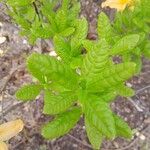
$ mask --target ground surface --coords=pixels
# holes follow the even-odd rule
[[[45,52],[50,53],[53,49],[51,43],[48,41],[45,43],[38,42],[36,46],[32,47],[28,44],[26,39],[19,36],[18,32],[18,28],[11,22],[9,17],[5,15],[5,11],[4,6],[0,4],[0,39],[3,40],[0,44],[0,95],[1,109],[0,107],[1,115],[1,122],[12,120],[18,118],[22,118],[25,123],[25,128],[23,132],[16,137],[9,141],[9,145],[11,150],[91,150],[91,147],[87,139],[85,131],[84,123],[82,118],[80,121],[72,131],[67,135],[63,137],[56,140],[51,141],[47,141],[42,138],[40,134],[40,128],[42,123],[50,119],[50,117],[42,115],[42,96],[37,98],[35,101],[27,103],[23,103],[16,100],[14,95],[16,90],[23,84],[27,83],[31,81],[31,77],[26,70],[25,65],[25,60],[27,56],[31,53],[35,51],[40,52],[38,53]],[[132,86],[135,90],[136,94],[131,100],[127,100],[122,98],[118,98],[112,105],[112,109],[124,118],[135,131],[135,135],[131,141],[127,141],[123,139],[119,138],[113,141],[104,141],[102,145],[102,150],[149,150],[150,148],[150,61],[143,59],[143,68],[141,74],[128,82],[128,86]],[[90,28],[88,37],[94,39],[96,38],[96,30],[95,32],[97,14],[101,11],[100,4],[100,0],[82,0],[82,15],[86,16],[90,24]],[[105,10],[110,16],[111,19],[114,12],[109,10]]]

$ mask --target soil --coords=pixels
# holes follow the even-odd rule
[[[42,114],[43,101],[43,97],[39,96],[35,101],[24,103],[16,100],[14,95],[16,90],[22,85],[31,82],[31,77],[28,73],[25,66],[25,61],[28,55],[35,51],[41,53],[45,52],[50,53],[53,49],[51,42],[48,40],[45,42],[39,40],[35,46],[30,46],[28,43],[26,38],[19,35],[19,29],[11,20],[6,14],[6,9],[5,5],[0,3],[0,38],[3,38],[4,40],[0,45],[0,99],[1,105],[0,109],[1,113],[1,123],[7,121],[12,120],[18,118],[22,118],[25,124],[25,128],[22,133],[15,137],[10,140],[8,144],[11,150],[90,150],[92,149],[86,136],[84,122],[82,118],[81,119],[73,130],[70,131],[70,133],[58,139],[55,139],[51,141],[45,140],[40,134],[40,128],[43,123],[51,119],[51,117]],[[126,84],[136,90],[135,96],[128,100],[119,96],[113,104],[112,102],[112,109],[126,120],[135,132],[134,136],[131,141],[120,138],[110,141],[105,140],[102,145],[102,150],[150,150],[150,100],[149,102],[150,94],[150,61],[143,58],[143,67],[142,71],[139,75],[132,78],[132,80],[128,81]],[[97,14],[102,11],[101,7],[100,8],[101,0],[82,0],[82,9],[81,16],[85,16],[90,23],[89,27],[90,27],[89,31],[88,38],[95,39],[97,38],[96,32]],[[113,19],[114,10],[106,9],[104,10],[110,17],[110,19]]]

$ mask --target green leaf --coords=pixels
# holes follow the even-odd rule
[[[131,139],[132,137],[132,130],[131,129],[125,121],[124,123],[124,120],[118,116],[114,114],[114,117],[116,129],[117,135],[122,137]]]
[[[129,97],[134,96],[135,93],[134,90],[124,85],[119,85],[121,86],[118,86],[116,90],[117,90],[119,96],[120,95],[125,97]]]
[[[142,67],[142,62],[141,55],[137,56],[136,56],[137,55],[133,56],[133,61],[136,65],[136,72],[138,75],[141,71]]]
[[[79,19],[77,20],[75,25],[76,29],[75,33],[74,34],[73,38],[80,40],[79,41],[83,40],[87,37],[88,29],[88,23],[86,19],[87,18],[81,18],[83,19]]]
[[[54,39],[54,45],[56,53],[62,58],[64,62],[70,62],[71,58],[71,53],[70,55],[71,48],[69,44],[66,40],[66,39],[63,38],[59,36],[55,36]]]
[[[70,67],[73,69],[80,68],[82,65],[83,60],[82,56],[80,57],[76,57],[72,58],[72,60],[70,64]]]
[[[44,101],[44,108],[43,112],[46,114],[54,115],[55,114],[61,113],[65,111],[70,107],[71,107],[76,100],[75,96],[70,92],[67,92],[61,93],[57,95],[56,95],[52,93],[49,92],[51,91],[47,91],[45,92]]]
[[[89,50],[85,57],[83,61],[82,72],[85,76],[89,75],[90,74],[97,74],[103,70],[101,69],[104,69],[108,64],[109,66],[109,54],[108,50],[109,50],[107,42],[104,40],[102,40],[98,43],[99,47],[95,47],[96,45],[94,47],[94,42],[93,44],[90,41],[90,43],[85,42],[83,43],[85,48],[89,49],[90,48],[91,48],[90,52]],[[93,49],[92,46],[92,45],[93,45]]]
[[[138,32],[139,38],[138,45],[143,43],[144,42],[146,38],[146,34],[144,32],[140,32],[139,34]]]
[[[80,118],[81,112],[80,108],[73,108],[73,109],[57,116],[52,122],[46,124],[42,129],[42,135],[47,139],[52,139],[57,138],[63,135],[68,133],[75,125]]]
[[[29,84],[31,85],[26,85],[19,89],[16,93],[17,100],[18,99],[19,99],[23,101],[34,100],[39,94],[43,87],[41,85],[35,84]]]
[[[150,58],[150,41],[147,41],[147,42],[144,48],[143,53],[146,58]]]
[[[85,106],[84,113],[85,111],[85,116],[88,120],[90,123],[91,124],[97,128],[97,130],[105,136],[109,138],[114,138],[116,134],[115,128],[115,124],[113,116],[108,104],[108,103],[101,101],[96,98],[95,97],[95,96],[88,95],[88,99],[86,100],[85,104],[84,108]]]
[[[54,32],[51,27],[50,25],[46,24],[42,24],[42,27],[41,25],[36,27],[32,27],[34,28],[30,30],[32,30],[32,35],[33,33],[36,38],[40,38],[45,39],[52,38],[54,34]]]
[[[85,125],[88,138],[94,149],[98,150],[99,149],[102,142],[102,138],[103,138],[102,134],[98,131],[96,127],[89,122],[87,118],[85,118]]]
[[[57,93],[62,92],[70,91],[70,89],[68,89],[65,85],[61,84],[58,82],[50,82],[52,83],[48,83],[47,86],[48,88],[46,89],[50,89],[52,91],[59,92]]]
[[[67,20],[67,16],[65,15],[67,15],[65,11],[61,10],[59,10],[56,15],[56,18],[55,19],[59,32],[61,32],[66,28]]]
[[[71,47],[72,55],[76,56],[77,55],[81,54],[81,50],[82,46],[81,48],[82,44],[82,41],[86,39],[88,30],[88,24],[86,19],[84,18],[81,19],[76,21],[75,27],[76,29],[73,36],[71,40]]]
[[[16,7],[17,6],[25,6],[30,4],[34,2],[36,0],[19,0],[21,1],[17,0],[12,0],[14,1],[10,0],[7,0],[7,3],[12,6]]]
[[[92,51],[93,51],[97,48],[96,45],[97,42],[89,40],[84,40],[82,43],[84,48],[85,48],[87,52]]]
[[[113,41],[111,40],[112,36],[112,29],[109,18],[107,16],[105,13],[101,12],[98,17],[98,34],[99,38],[103,38],[106,39],[107,42]]]
[[[75,28],[71,27],[70,27],[66,29],[60,33],[60,37],[61,36],[67,37],[71,35],[75,32]]]
[[[34,53],[28,57],[27,62],[27,66],[30,73],[36,78],[40,81],[42,82],[46,82],[44,81],[48,79],[45,78],[52,72],[51,67],[51,63],[50,65],[49,59],[47,55],[43,55],[35,53]]]
[[[42,4],[43,4],[41,7],[41,11],[42,13],[50,22],[51,23],[55,22],[55,19],[54,19],[56,15],[57,14],[53,11],[54,9],[54,8],[58,2],[60,0],[50,0],[52,1],[46,0],[42,0]]]
[[[47,83],[49,81],[55,81],[60,84],[67,88],[72,88],[72,89],[76,88],[77,84],[77,76],[70,68],[70,67],[62,63],[64,62],[60,61],[53,57],[46,55],[44,55],[35,53],[30,56],[29,57],[27,61],[27,66],[30,73],[36,78],[43,83]]]
[[[139,39],[139,35],[137,34],[131,34],[133,35],[129,35],[125,36],[114,45],[111,51],[111,55],[116,55],[120,54],[127,53],[137,46]]]
[[[113,101],[114,100],[115,100],[116,95],[117,97],[117,92],[112,90],[108,92],[99,93],[95,95],[97,95],[99,100],[109,103]]]
[[[71,8],[70,9],[67,15],[69,16],[67,16],[68,20],[68,24],[72,26],[72,24],[73,26],[76,20],[79,16],[79,15],[81,8],[80,2],[75,2]]]
[[[13,12],[11,12],[10,16],[11,14],[11,16],[17,24],[19,24],[23,29],[30,30],[31,26],[31,24],[25,19],[21,16],[19,15],[17,15]]]
[[[118,84],[122,83],[127,80],[135,74],[135,70],[136,66],[135,63],[130,62],[124,63],[116,65],[111,66],[107,68],[101,72],[97,74],[93,74],[90,78],[87,78],[87,90],[90,92],[102,92],[109,89],[116,89],[114,88],[118,86]]]
[[[102,39],[97,41],[85,40],[82,42],[83,46],[87,51],[87,52],[91,51],[95,51],[95,50],[99,51],[101,48],[108,49],[108,45],[105,39]]]
[[[70,1],[72,0],[63,0],[62,3],[62,9],[65,11],[67,11],[69,7]]]

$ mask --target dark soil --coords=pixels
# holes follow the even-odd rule
[[[27,41],[24,37],[19,36],[19,31],[18,27],[13,24],[10,19],[5,13],[5,6],[0,3],[0,37],[6,37],[6,40],[0,44],[0,99],[1,105],[0,109],[1,113],[1,123],[7,121],[12,120],[18,118],[22,118],[25,124],[25,128],[22,133],[17,136],[13,138],[9,141],[9,145],[11,150],[91,150],[91,147],[88,141],[86,136],[84,123],[82,118],[73,130],[68,134],[61,138],[50,141],[44,140],[40,134],[40,128],[43,123],[51,119],[51,117],[42,114],[43,100],[42,96],[38,97],[35,101],[31,102],[23,103],[16,100],[14,95],[16,90],[23,84],[31,82],[31,77],[28,73],[25,66],[25,61],[27,56],[31,53],[36,51],[40,53],[43,52],[51,53],[53,49],[50,41],[43,42],[39,40],[35,46],[30,46]],[[104,141],[102,145],[102,150],[149,150],[150,148],[150,61],[143,59],[143,67],[142,72],[127,83],[127,85],[133,87],[136,92],[135,96],[128,100],[124,98],[118,97],[116,101],[112,105],[112,109],[126,120],[135,132],[133,139],[130,141],[120,138],[118,138],[113,141]],[[102,10],[100,7],[100,0],[82,0],[82,11],[81,16],[85,16],[90,23],[88,38],[95,39],[97,38],[96,31],[97,14]],[[105,9],[104,11],[113,19],[114,10]]]

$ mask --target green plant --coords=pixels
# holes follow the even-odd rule
[[[34,53],[27,58],[27,66],[28,70],[35,79],[36,77],[36,82],[24,86],[16,92],[16,97],[23,101],[34,100],[42,91],[44,94],[44,104],[43,113],[49,115],[55,115],[55,119],[43,126],[42,130],[42,134],[45,138],[50,139],[57,138],[66,134],[73,128],[82,115],[84,118],[85,124],[88,137],[94,149],[99,149],[100,146],[103,139],[113,139],[118,136],[129,138],[132,136],[132,131],[128,125],[121,118],[111,111],[110,104],[118,95],[126,97],[133,96],[135,92],[124,84],[130,78],[137,73],[137,69],[138,63],[132,57],[136,55],[135,50],[139,49],[139,45],[141,40],[141,35],[138,31],[123,35],[115,31],[115,23],[111,24],[107,16],[103,13],[99,14],[98,25],[98,40],[94,41],[88,40],[86,38],[88,30],[88,24],[85,18],[77,18],[80,10],[80,4],[74,0],[64,0],[61,6],[58,5],[60,1],[48,0],[36,1],[32,0],[24,1],[16,0],[13,2],[8,0],[7,2],[11,9],[10,14],[19,25],[21,25],[22,33],[28,37],[33,44],[37,38],[51,38],[53,41],[55,50],[59,57],[60,58],[50,56],[47,54],[42,54]],[[118,55],[122,57],[122,62],[115,64],[113,58]]]
[[[40,1],[34,0],[7,0],[6,4],[10,7],[10,10],[8,11],[9,15],[13,18],[14,22],[20,25],[21,27],[21,35],[23,35],[27,36],[31,44],[34,44],[37,39],[40,38],[45,39],[52,38],[56,35],[67,36],[71,35],[75,30],[76,23],[75,25],[75,23],[78,18],[78,16],[80,9],[80,3],[75,0],[64,0],[61,6],[59,6],[60,2],[60,0],[38,0]]]
[[[106,28],[101,28],[100,36],[105,36],[105,37],[111,44],[112,45],[116,44],[116,43],[118,40],[119,39],[127,35],[127,36],[131,34],[138,34],[140,37],[139,41],[136,47],[124,55],[122,57],[124,61],[124,62],[131,61],[135,62],[137,66],[136,68],[138,74],[141,70],[142,64],[141,57],[143,56],[147,58],[150,58],[150,40],[149,36],[150,30],[150,9],[149,0],[143,0],[139,2],[136,1],[136,3],[134,8],[132,11],[129,9],[128,8],[126,9],[122,12],[117,12],[115,15],[114,21],[110,23],[110,21],[106,15],[104,14],[100,14],[99,19],[100,19],[102,24],[101,26],[102,26]],[[126,46],[126,41],[124,41],[124,46]],[[107,35],[105,30],[109,31],[108,32]],[[106,21],[101,21],[104,20]]]
[[[83,47],[88,51],[85,55],[80,52],[74,51],[74,44],[72,48],[72,40],[74,39],[78,40],[75,43],[82,37],[86,38],[87,28],[81,31],[82,27],[80,30],[77,30],[76,34],[72,35],[69,39],[58,36],[54,36],[54,45],[58,54],[61,58],[61,60],[47,55],[39,54],[35,53],[30,56],[27,61],[27,67],[29,71],[40,82],[23,86],[16,94],[17,98],[25,101],[35,99],[38,94],[42,91],[44,92],[44,103],[43,114],[56,115],[55,119],[43,126],[42,135],[46,138],[51,139],[59,137],[67,133],[75,125],[82,115],[84,116],[87,134],[94,149],[99,149],[101,142],[104,138],[113,139],[117,136],[122,136],[127,138],[131,138],[132,134],[131,130],[127,124],[118,116],[112,112],[109,105],[117,95],[126,96],[131,96],[134,94],[133,90],[125,86],[125,81],[135,74],[135,63],[131,62],[117,64],[113,64],[112,57],[129,51],[137,45],[138,41],[138,35],[132,35],[127,37],[126,36],[127,44],[126,48],[122,47],[122,39],[117,43],[118,47],[110,48],[107,42],[103,39],[93,42],[86,40],[82,40]],[[131,42],[131,36],[134,38]]]

